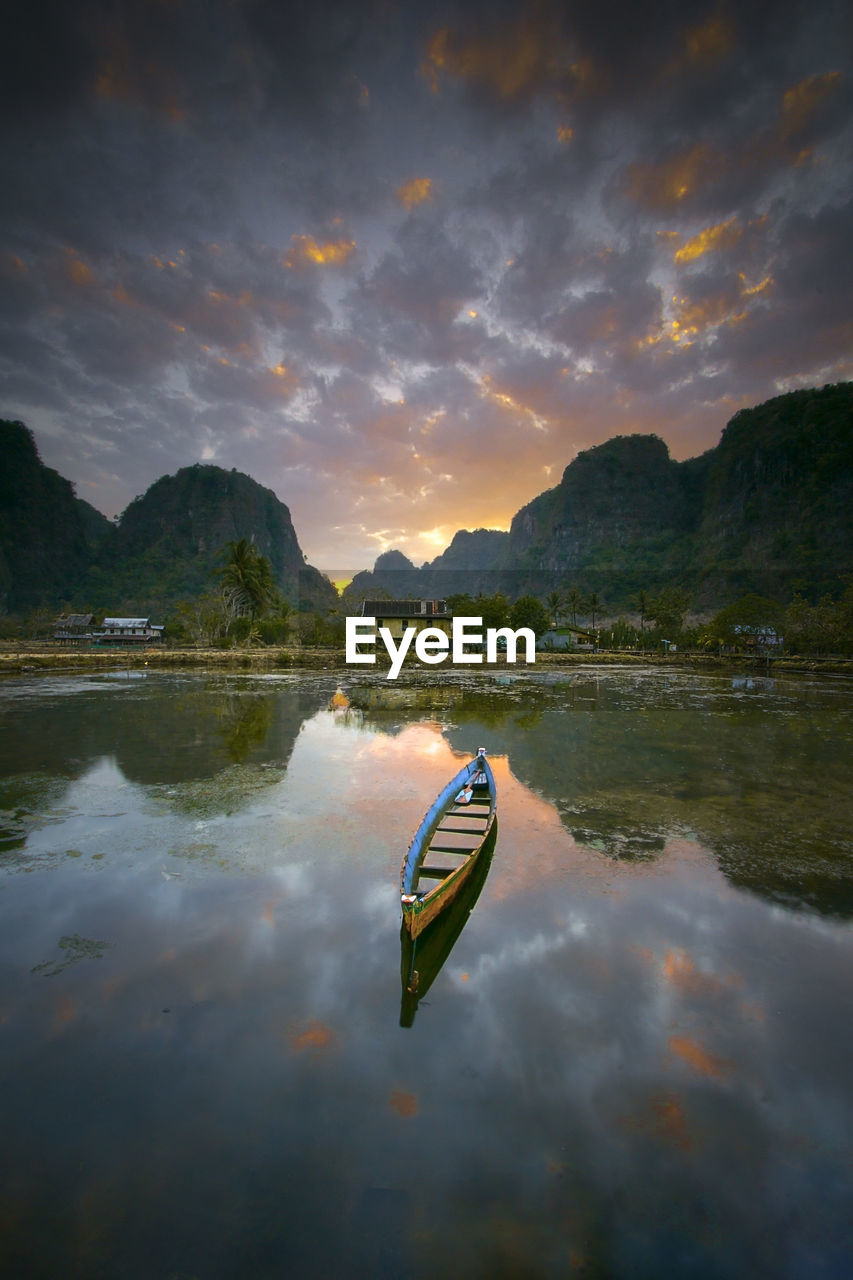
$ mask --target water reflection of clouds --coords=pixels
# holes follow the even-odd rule
[[[2,947],[10,979],[3,987],[8,1158],[18,1165],[16,1209],[54,1223],[48,1183],[73,1168],[73,1228],[95,1241],[144,1215],[150,1236],[167,1229],[188,1274],[219,1274],[217,1260],[259,1226],[285,1255],[334,1275],[381,1189],[405,1207],[414,1150],[418,1152],[419,1275],[448,1270],[448,1238],[456,1274],[499,1274],[509,1258],[520,1275],[533,1258],[544,1274],[584,1273],[663,1275],[676,1255],[697,1275],[737,1275],[745,1257],[764,1275],[845,1274],[831,1262],[849,1253],[851,1101],[853,934],[844,924],[786,910],[733,888],[701,840],[670,839],[655,864],[615,863],[574,841],[551,804],[514,778],[506,755],[490,751],[499,782],[499,836],[489,875],[475,909],[410,1029],[401,1032],[397,881],[400,859],[425,806],[458,762],[457,733],[432,721],[345,733],[322,711],[307,718],[284,775],[232,815],[189,816],[104,764],[69,798],[102,814],[126,809],[121,842],[101,862],[75,858],[9,881]],[[49,978],[29,971],[59,955],[58,939],[74,935],[113,944]],[[195,842],[214,846],[215,859],[169,856]],[[49,1174],[27,1162],[36,1124]],[[209,1224],[209,1254],[192,1233],[201,1217]]]

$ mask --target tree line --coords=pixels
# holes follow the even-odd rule
[[[745,651],[853,655],[853,578],[837,599],[827,594],[814,603],[798,592],[787,604],[752,593],[720,609],[710,620],[686,626],[690,600],[684,591],[674,586],[653,594],[639,590],[630,602],[633,614],[606,621],[606,602],[597,591],[583,592],[572,586],[552,589],[543,600],[529,593],[511,601],[505,593],[450,595],[446,601],[452,614],[482,618],[483,628],[529,627],[539,639],[551,632],[560,647],[591,643],[598,649],[658,649],[676,646],[693,650],[722,652]],[[296,612],[277,588],[269,559],[247,538],[225,544],[209,591],[194,599],[180,602],[166,622],[166,638],[170,643],[218,647],[284,644],[295,639],[310,645],[343,646],[346,608],[324,614]],[[53,614],[41,608],[24,619],[6,619],[0,634],[34,637],[52,630]],[[370,598],[388,597],[380,588]]]

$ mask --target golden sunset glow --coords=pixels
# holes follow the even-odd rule
[[[267,373],[271,378],[271,393],[289,400],[299,388],[300,380],[295,371],[283,362],[279,362],[278,364],[269,368]]]
[[[736,245],[743,235],[743,230],[738,224],[736,218],[732,217],[726,222],[705,228],[676,251],[674,259],[677,264],[693,261],[709,252],[728,249]]]
[[[753,285],[747,285],[745,275],[739,272],[739,278],[741,282],[741,287],[740,292],[742,297],[751,297],[762,293],[772,287],[773,281],[770,276],[766,276],[760,281]]]
[[[418,1112],[418,1103],[415,1095],[403,1090],[394,1090],[391,1094],[389,1100],[390,1107],[399,1115],[405,1118],[414,1117]]]
[[[724,157],[707,143],[696,143],[660,164],[632,163],[628,168],[625,190],[627,196],[638,204],[653,210],[666,210],[679,206],[684,200],[718,180],[726,168]]]
[[[434,196],[434,188],[432,180],[428,178],[415,178],[401,185],[396,192],[396,198],[405,208],[410,209],[426,201],[431,201]]]
[[[698,1073],[707,1077],[719,1079],[727,1075],[732,1065],[724,1059],[712,1054],[697,1041],[682,1035],[670,1035],[668,1042],[668,1048],[671,1053]]]
[[[685,37],[685,49],[688,62],[692,64],[707,65],[720,61],[731,53],[735,44],[735,34],[732,24],[722,17],[713,16],[706,21],[691,29]]]
[[[840,72],[832,71],[811,76],[785,92],[782,101],[782,131],[785,136],[798,132],[807,124],[830,93],[840,85],[841,77]]]
[[[216,461],[259,470],[288,503],[311,563],[368,567],[381,549],[402,547],[414,563],[433,558],[459,527],[505,527],[573,457],[612,435],[660,431],[679,462],[713,447],[730,407],[758,404],[784,387],[838,382],[850,376],[850,341],[844,293],[850,202],[848,32],[839,7],[805,6],[796,23],[714,1],[652,14],[624,4],[611,11],[547,1],[380,7],[369,25],[313,7],[287,14],[270,0],[209,0],[221,23],[198,28],[191,5],[165,0],[135,6],[117,0],[98,18],[66,5],[70,68],[53,71],[50,94],[23,68],[21,98],[6,122],[14,148],[7,182],[11,217],[0,255],[7,333],[21,335],[21,373],[7,361],[8,412],[31,414],[79,486],[99,486],[99,507],[118,513],[151,481],[155,457],[172,470],[211,445],[206,422],[234,421],[240,432],[218,431]],[[83,415],[94,438],[144,423],[159,449],[120,448],[112,433],[100,454],[75,442]],[[478,471],[485,452],[492,468],[486,497]],[[330,485],[342,510],[325,520]],[[43,57],[59,59],[61,41],[46,42]],[[186,439],[164,432],[179,416]]]
[[[95,276],[90,267],[78,257],[74,251],[68,250],[66,260],[66,270],[69,277],[74,284],[80,286],[92,286],[95,282]]]
[[[439,91],[441,75],[486,86],[500,98],[511,100],[522,96],[553,79],[557,71],[562,42],[557,32],[546,23],[523,17],[519,20],[494,25],[477,38],[464,37],[446,28],[439,29],[430,39],[421,70],[434,93]],[[578,65],[577,72],[578,79],[591,72]]]
[[[293,245],[284,258],[284,265],[289,268],[294,268],[312,264],[340,266],[345,264],[355,249],[355,242],[351,240],[341,240],[318,243],[312,235],[293,235]]]
[[[505,392],[498,389],[490,375],[483,375],[480,381],[483,395],[489,399],[493,404],[523,415],[538,430],[543,431],[547,430],[545,421],[533,410]]]
[[[289,1030],[288,1037],[290,1047],[296,1052],[312,1051],[317,1052],[328,1050],[334,1043],[335,1035],[331,1028],[316,1020],[312,1019],[305,1023],[296,1025]]]

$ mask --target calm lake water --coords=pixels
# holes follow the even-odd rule
[[[6,680],[0,691],[0,1275],[122,1280],[529,1278],[848,1280],[853,1271],[853,837],[853,685],[586,668],[562,675],[443,678],[419,684],[342,680],[351,706],[330,708],[337,680],[317,673],[264,678],[136,673]],[[445,780],[483,743],[498,779],[499,835],[478,899],[442,965],[447,939],[423,951],[424,981],[416,1009],[402,1002],[398,866],[421,815]]]

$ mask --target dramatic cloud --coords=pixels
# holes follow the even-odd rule
[[[506,1],[419,7],[327,0],[308,8],[262,0],[102,5],[14,2],[5,24],[0,82],[3,183],[0,187],[0,412],[30,425],[46,462],[74,481],[80,494],[112,516],[161,475],[201,459],[248,472],[288,503],[304,551],[320,567],[363,567],[391,545],[417,560],[434,557],[460,527],[505,527],[517,508],[556,481],[576,452],[620,432],[657,431],[680,459],[710,448],[734,411],[790,388],[853,377],[850,265],[853,23],[847,6],[694,0],[651,16],[641,5]]]

